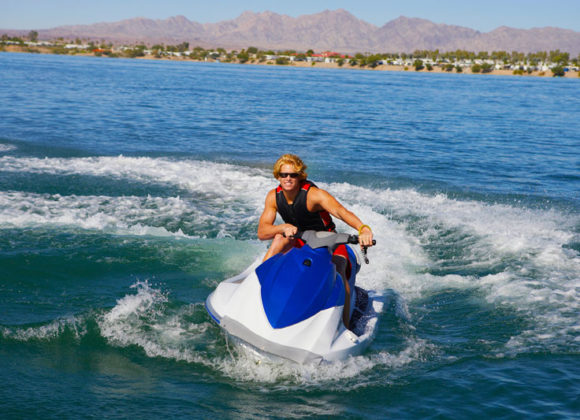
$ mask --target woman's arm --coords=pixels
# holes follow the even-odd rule
[[[296,227],[290,224],[283,223],[285,224],[276,225],[274,224],[277,212],[275,190],[271,190],[266,197],[264,210],[260,218],[259,222],[257,235],[260,240],[269,240],[274,238],[278,234],[284,234],[289,237],[294,235],[297,231]]]
[[[371,229],[360,220],[354,213],[347,209],[341,204],[330,194],[324,190],[317,188],[311,188],[309,192],[307,206],[310,211],[317,211],[326,210],[333,216],[341,220],[359,232],[359,241],[362,246],[372,246],[373,235]]]

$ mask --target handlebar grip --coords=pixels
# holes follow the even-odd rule
[[[359,242],[359,236],[354,234],[349,236],[348,243],[353,244],[358,244]],[[373,246],[376,245],[376,241],[374,238],[372,242]]]
[[[290,236],[290,238],[294,238],[301,239],[304,231],[302,231],[298,230],[293,236]],[[282,234],[283,237],[287,238],[288,236],[287,237],[284,231]]]

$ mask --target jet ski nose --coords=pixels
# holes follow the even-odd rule
[[[256,271],[261,287],[262,304],[270,325],[274,328],[283,328],[305,320],[320,311],[335,306],[343,305],[344,300],[344,292],[341,280],[337,282],[336,269],[328,257],[328,251],[324,249],[312,250],[307,244],[301,248],[294,248],[285,255],[279,254],[264,262]]]

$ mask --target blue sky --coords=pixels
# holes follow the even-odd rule
[[[332,10],[343,8],[363,20],[379,26],[400,16],[425,18],[437,23],[460,25],[487,32],[503,25],[517,28],[528,29],[533,27],[554,26],[580,31],[580,0],[484,0],[359,0],[355,1],[339,0],[288,0],[283,3],[263,0],[216,0],[210,1],[184,0],[0,0],[0,29],[42,29],[69,24],[87,24],[99,22],[111,22],[134,17],[161,19],[181,14],[191,20],[203,23],[215,22],[235,18],[245,11],[263,12],[267,10],[295,17],[304,14],[312,14],[328,9]]]

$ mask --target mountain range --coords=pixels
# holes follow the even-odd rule
[[[259,13],[245,12],[235,19],[203,24],[178,16],[158,20],[143,18],[134,18],[116,22],[56,27],[51,29],[37,29],[40,39],[75,38],[98,40],[116,43],[163,43],[170,44],[189,42],[190,46],[221,47],[228,49],[239,49],[253,46],[261,49],[330,50],[341,52],[411,52],[418,49],[449,51],[459,49],[474,51],[495,51],[500,50],[526,52],[558,50],[569,52],[574,57],[580,53],[580,32],[554,27],[518,29],[503,26],[489,32],[482,32],[465,27],[435,23],[425,19],[400,17],[379,27],[359,19],[344,9],[328,10],[315,14],[292,17],[268,11]]]

